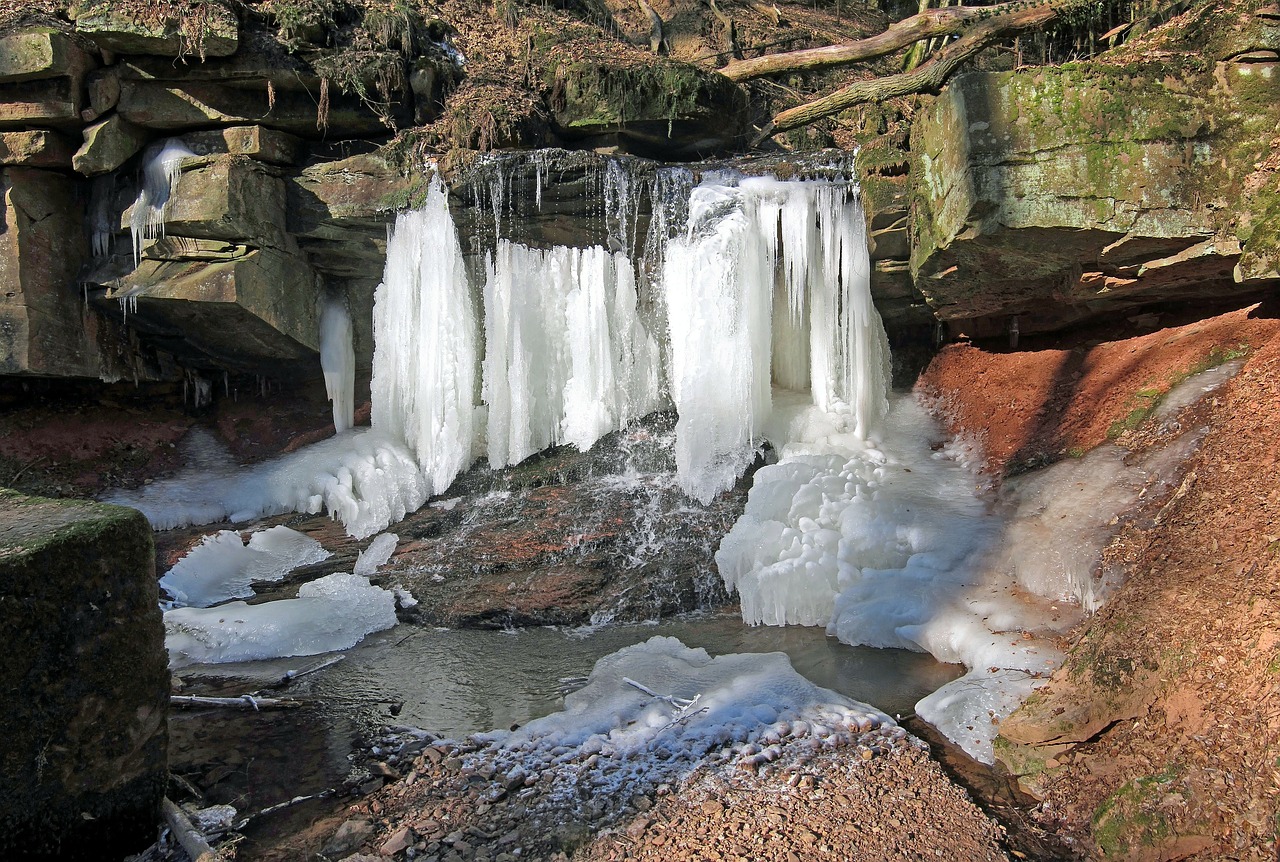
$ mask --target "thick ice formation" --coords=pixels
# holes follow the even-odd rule
[[[663,288],[670,328],[670,392],[679,414],[676,451],[679,476],[686,491],[704,502],[731,486],[753,455],[772,410],[771,383],[812,392],[813,403],[827,411],[848,410],[854,434],[861,437],[886,410],[889,352],[883,327],[871,301],[864,217],[845,184],[784,182],[754,177],[732,184],[706,181],[691,191],[687,230],[666,247]]]
[[[331,511],[357,538],[371,535],[447,488],[459,472],[484,454],[495,467],[516,462],[559,442],[587,448],[602,435],[674,400],[680,412],[676,446],[680,487],[704,502],[731,485],[754,457],[772,413],[771,378],[812,393],[813,402],[827,410],[846,410],[852,432],[862,434],[883,410],[888,353],[883,332],[869,297],[863,218],[848,183],[790,182],[723,175],[695,187],[687,170],[660,170],[647,191],[655,209],[642,244],[637,225],[641,188],[612,162],[603,180],[610,247],[535,249],[500,238],[486,257],[483,285],[471,284],[442,183],[434,181],[420,210],[399,215],[390,237],[385,275],[375,297],[372,430],[348,430],[332,440],[243,472],[224,466],[195,472],[112,498],[142,508],[157,528],[228,519],[237,521],[285,511]],[[338,303],[322,309],[322,363],[339,430],[350,423],[352,394],[350,320]],[[142,202],[161,202],[183,151],[174,143],[150,158]],[[506,190],[499,177],[492,190],[495,224],[500,224]]]
[[[354,426],[355,393],[355,361],[352,320],[344,302],[330,298],[321,305],[319,343],[321,365],[328,397],[331,402],[335,431],[340,434]]]
[[[349,574],[333,574],[301,586],[297,598],[252,605],[236,601],[213,608],[179,608],[163,614],[171,666],[179,667],[194,663],[217,663],[255,660],[278,657],[311,655],[349,648],[370,634],[396,625],[394,593],[371,585],[367,578]]]
[[[602,436],[660,407],[658,341],[640,321],[633,263],[621,252],[611,253],[600,247],[535,249],[501,239],[494,254],[486,259],[486,277],[483,291],[486,352],[483,365],[483,400],[487,406],[488,461],[494,468],[516,463],[550,446],[568,442],[585,451]]]
[[[436,178],[421,209],[400,214],[389,238],[384,280],[376,292],[374,314],[375,348],[372,385],[372,427],[407,445],[428,485],[428,496],[443,492],[473,460],[475,409],[474,398],[479,336],[477,319],[462,254],[443,184]]]
[[[318,542],[304,534],[283,525],[252,533],[246,545],[237,532],[226,530],[205,537],[159,580],[160,587],[172,597],[172,606],[208,607],[233,598],[246,598],[254,594],[252,583],[259,581],[278,581],[295,568],[324,560],[331,555]]]
[[[179,138],[171,138],[151,145],[144,156],[142,188],[133,206],[130,221],[135,267],[139,261],[144,241],[164,236],[165,221],[167,208],[180,175],[183,159],[197,157]]]
[[[531,721],[517,730],[479,735],[493,747],[483,754],[505,771],[537,774],[548,770],[553,783],[550,794],[575,794],[588,785],[593,792],[623,798],[693,770],[698,760],[720,749],[724,758],[755,758],[742,761],[753,764],[773,759],[776,753],[768,748],[790,740],[807,743],[816,749],[861,741],[863,734],[899,739],[906,735],[888,716],[871,707],[816,686],[794,671],[784,653],[710,655],[703,649],[689,649],[673,637],[656,637],[599,659],[585,687],[566,696],[564,711]]]

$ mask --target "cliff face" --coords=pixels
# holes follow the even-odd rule
[[[297,379],[318,375],[316,301],[344,298],[357,322],[357,355],[366,367],[372,350],[367,322],[391,217],[421,195],[423,154],[439,154],[449,176],[475,176],[469,148],[563,146],[680,159],[703,157],[740,145],[745,128],[769,104],[707,69],[728,53],[701,6],[673,3],[660,9],[668,42],[658,57],[642,48],[643,18],[607,3],[613,31],[555,11],[512,7],[505,15],[453,0],[432,20],[414,7],[269,2],[233,7],[209,0],[181,4],[44,3],[0,29],[0,179],[6,194],[0,270],[10,287],[0,299],[0,374],[142,380],[228,372]],[[893,332],[921,331],[937,318],[970,335],[1050,331],[1088,320],[1187,303],[1244,301],[1280,285],[1279,219],[1280,19],[1274,9],[1246,0],[1228,10],[1203,6],[1161,38],[1078,65],[963,76],[916,112],[909,143],[883,134],[884,121],[865,123],[854,171],[862,177],[872,237],[877,301]],[[545,164],[554,234],[591,241],[591,209],[572,197],[591,193],[581,156],[554,156]],[[814,41],[824,25],[787,6],[788,47]],[[454,197],[459,221],[474,223],[481,195]],[[171,181],[165,189],[162,146],[177,138]],[[844,26],[846,35],[881,26],[866,13]],[[834,140],[821,135],[791,142],[807,147]]]
[[[938,316],[971,335],[992,335],[1015,323],[1020,332],[1052,331],[1077,322],[1181,302],[1241,302],[1280,285],[1280,247],[1277,243],[1280,190],[1280,15],[1253,2],[1227,12],[1205,8],[1179,23],[1179,39],[1103,55],[1092,62],[1020,72],[968,75],[954,81],[915,124],[912,141],[912,268],[918,287]]]

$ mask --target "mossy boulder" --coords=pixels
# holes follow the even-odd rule
[[[235,54],[239,43],[239,21],[231,3],[220,0],[184,0],[161,3],[135,4],[112,3],[107,0],[81,0],[70,5],[69,14],[76,23],[76,30],[104,49],[122,54],[148,54],[169,57],[217,57]]]
[[[747,124],[747,98],[743,88],[721,75],[669,58],[654,58],[638,63],[600,59],[561,59],[552,54],[546,76],[551,83],[549,101],[555,130],[567,140],[586,140],[605,145],[615,144],[629,152],[657,157],[682,158],[713,155],[738,142]]]
[[[138,851],[153,841],[167,781],[166,730],[169,684],[150,527],[139,511],[89,502],[35,498],[0,489],[0,639],[7,653],[0,665],[0,686],[7,698],[0,724],[0,857],[11,858],[107,859]]]
[[[940,318],[955,320],[972,335],[992,334],[1016,314],[1022,333],[1053,329],[1114,311],[1178,302],[1242,301],[1280,285],[1275,130],[1280,123],[1280,65],[1248,47],[1269,44],[1276,30],[1260,16],[1214,16],[1209,10],[1199,40],[1217,53],[1189,52],[1158,61],[1104,57],[1092,62],[1018,72],[966,75],[952,82],[914,125],[912,139],[912,266],[918,285]]]

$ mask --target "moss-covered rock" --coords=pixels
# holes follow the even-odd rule
[[[0,688],[7,697],[0,723],[0,855],[9,858],[105,859],[138,850],[152,841],[167,780],[166,723],[169,684],[150,527],[138,511],[82,501],[53,501],[0,490],[0,639],[7,653],[0,665]]]
[[[549,103],[557,132],[569,140],[596,139],[605,144],[611,137],[626,141],[628,151],[671,158],[712,155],[737,142],[746,126],[747,99],[743,89],[725,77],[676,60],[656,57],[639,64],[598,59],[564,59],[553,53],[548,56]]]
[[[940,317],[965,321],[964,327],[979,336],[1017,314],[1022,333],[1054,328],[1115,310],[1169,302],[1245,299],[1280,283],[1277,272],[1275,130],[1280,121],[1280,67],[1242,49],[1267,43],[1273,31],[1260,16],[1205,15],[1199,40],[1214,50],[1173,54],[1159,61],[1105,57],[1089,63],[1008,73],[967,75],[952,82],[914,126],[912,142],[912,266],[919,285]]]
[[[199,58],[227,56],[236,52],[239,42],[239,20],[231,4],[222,0],[171,0],[165,3],[127,4],[112,3],[105,0],[81,0],[72,4],[69,11],[76,23],[76,30],[104,49],[123,54],[149,54],[170,57],[195,56]]]

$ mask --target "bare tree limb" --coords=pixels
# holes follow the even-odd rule
[[[893,24],[884,32],[853,42],[768,55],[728,63],[717,71],[737,82],[778,73],[822,69],[864,61],[892,53],[915,42],[935,36],[959,35],[966,26],[981,17],[999,13],[1003,9],[1011,11],[1013,7],[1025,7],[1025,2],[1014,2],[990,7],[968,7],[962,6],[929,10]]]
[[[1007,9],[1018,5],[1020,11],[1010,11],[993,18],[987,18],[967,28],[965,35],[943,48],[927,62],[908,72],[855,83],[829,95],[779,113],[752,141],[753,146],[772,135],[809,124],[858,104],[881,101],[899,96],[935,90],[964,62],[992,43],[1011,33],[1043,26],[1057,17],[1063,4],[1023,4],[1005,4]],[[955,11],[966,7],[952,7],[949,11]]]
[[[162,812],[165,820],[180,845],[193,862],[217,862],[217,855],[184,811],[166,797],[162,802]]]
[[[637,0],[638,4],[648,17],[650,22],[650,49],[655,54],[663,53],[665,39],[663,21],[658,14],[646,0]]]

